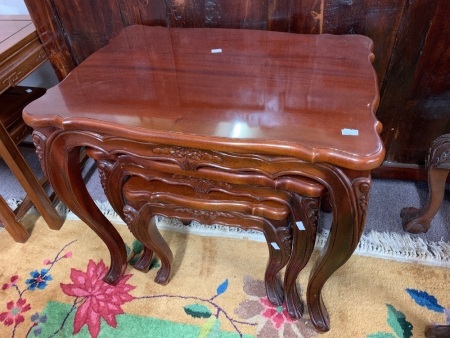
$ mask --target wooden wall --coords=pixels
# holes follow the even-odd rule
[[[428,147],[434,138],[450,131],[450,19],[450,0],[70,0],[25,0],[28,8],[52,63],[61,78],[93,52],[105,44],[125,26],[133,24],[158,25],[174,27],[219,27],[249,29],[272,30],[310,34],[362,34],[374,39],[376,60],[374,65],[377,72],[382,96],[378,116],[384,127],[382,136],[387,149],[386,167],[393,171],[403,168],[414,168],[424,163]]]

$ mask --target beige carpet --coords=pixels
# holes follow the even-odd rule
[[[32,236],[26,244],[16,244],[4,230],[0,231],[1,262],[0,279],[0,337],[251,337],[422,337],[427,325],[448,323],[450,315],[450,269],[397,262],[354,255],[327,283],[323,295],[330,314],[332,328],[328,333],[318,334],[311,325],[307,317],[295,323],[285,316],[283,309],[271,306],[265,299],[262,280],[268,253],[265,243],[241,239],[210,237],[167,231],[162,232],[175,256],[173,277],[168,285],[161,286],[153,282],[159,263],[147,273],[137,271],[130,265],[124,278],[117,287],[110,287],[99,280],[109,264],[109,255],[105,246],[85,224],[79,221],[67,221],[59,231],[50,230],[42,219],[29,214],[24,222],[32,229]],[[123,224],[116,225],[129,249],[131,264],[142,249]],[[305,287],[312,263],[309,264],[299,279],[300,285]]]

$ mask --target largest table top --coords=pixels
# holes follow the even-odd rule
[[[24,120],[34,128],[55,127],[66,129],[96,129],[148,142],[167,139],[173,144],[208,145],[208,149],[295,157],[310,162],[324,162],[352,169],[369,170],[380,165],[385,151],[379,137],[381,125],[374,117],[379,98],[376,76],[372,66],[372,40],[361,35],[304,35],[251,30],[211,29],[180,29],[140,26],[129,26],[106,46],[96,52],[78,66],[67,78],[25,109]]]

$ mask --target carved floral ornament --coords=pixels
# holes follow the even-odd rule
[[[232,185],[228,183],[199,178],[196,177],[186,176],[174,174],[173,177],[175,179],[179,182],[184,182],[189,183],[196,192],[203,193],[208,193],[211,189],[216,188],[222,188],[228,190],[232,190]]]
[[[196,161],[205,160],[209,161],[218,162],[218,163],[223,162],[222,158],[210,151],[205,151],[197,149],[180,147],[178,146],[174,146],[170,147],[158,147],[153,149],[153,153],[156,154],[169,155],[176,158],[184,158]]]
[[[429,152],[429,156],[427,160],[427,166],[433,165],[437,167],[437,168],[450,169],[450,134],[445,134],[435,139],[433,143]]]

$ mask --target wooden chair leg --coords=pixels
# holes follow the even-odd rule
[[[16,220],[16,217],[14,213],[3,198],[0,195],[0,221],[3,225],[6,230],[16,242],[22,243],[26,242],[30,235],[28,231],[23,224]]]
[[[439,137],[434,141],[430,149],[428,157],[428,166],[427,170],[428,174],[429,196],[426,204],[420,209],[412,207],[407,207],[401,210],[402,225],[405,231],[416,234],[426,232],[429,230],[431,222],[441,205],[444,197],[446,180],[450,170],[450,133]]]
[[[54,207],[43,188],[26,162],[16,145],[10,137],[5,127],[0,122],[0,155],[17,178],[23,187],[25,191],[35,206],[51,229],[57,230],[63,225],[63,220]]]

